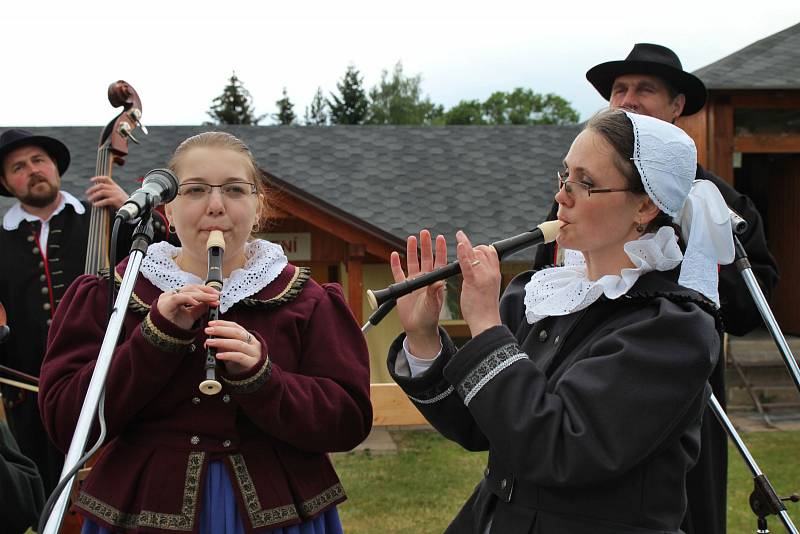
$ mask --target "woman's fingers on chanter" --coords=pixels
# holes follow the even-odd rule
[[[429,230],[422,230],[420,233],[421,266],[421,272],[430,272],[433,268],[434,263],[432,239]]]
[[[397,282],[401,282],[406,280],[405,272],[404,272],[400,256],[398,252],[392,252],[390,256],[390,265],[394,281]]]
[[[419,261],[417,248],[418,242],[417,237],[412,235],[407,238],[407,248],[406,252],[407,266],[407,277],[411,278],[419,274],[420,271],[419,266]]]
[[[436,252],[434,268],[439,268],[444,266],[447,262],[447,246],[445,237],[440,234],[436,236],[435,246]]]

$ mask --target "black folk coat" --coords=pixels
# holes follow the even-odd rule
[[[485,331],[457,350],[443,331],[443,353],[426,373],[411,379],[405,357],[399,357],[403,335],[390,348],[388,364],[392,376],[439,432],[470,450],[490,450],[484,478],[446,532],[463,534],[504,534],[527,533],[564,534],[677,533],[686,507],[685,475],[699,455],[701,417],[710,392],[707,381],[719,354],[718,318],[706,299],[674,282],[677,273],[650,273],[641,277],[628,294],[615,300],[602,298],[584,310],[562,317],[549,317],[530,326],[524,318],[524,286],[532,273],[522,274],[512,282],[500,302],[503,325]]]

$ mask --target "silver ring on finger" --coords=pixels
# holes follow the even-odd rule
[[[474,267],[480,264],[482,260],[476,259],[472,261],[471,260],[470,265]]]
[[[244,339],[245,344],[250,345],[252,338],[252,334],[251,336],[250,332],[246,332],[247,335],[245,341]]]

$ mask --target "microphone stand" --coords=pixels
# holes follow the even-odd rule
[[[753,475],[754,487],[749,499],[751,510],[757,515],[757,527],[756,534],[769,534],[766,516],[774,514],[778,516],[789,533],[795,534],[799,533],[787,513],[783,501],[799,502],[800,498],[795,494],[789,497],[780,498],[765,475],[760,470],[713,393],[708,403],[720,423],[731,439]],[[796,387],[800,392],[800,370],[757,281],[746,253],[737,235],[747,228],[740,217],[740,225],[732,225],[735,253],[734,264],[742,277],[784,360]],[[737,220],[732,214],[732,221]]]
[[[781,354],[793,380],[795,386],[800,393],[800,369],[776,320],[753,273],[746,253],[738,237],[734,234],[735,257],[734,264],[742,277],[769,331]]]
[[[773,514],[778,515],[786,530],[792,534],[799,534],[786,511],[783,501],[797,502],[800,498],[795,495],[784,498],[778,497],[774,489],[765,475],[761,471],[717,399],[712,392],[708,405],[734,444],[753,475],[754,479],[754,489],[749,498],[751,508],[758,518],[756,534],[769,534],[766,517]]]
[[[133,235],[134,239],[129,260],[115,303],[81,410],[61,475],[61,480],[48,501],[58,496],[41,534],[58,534],[64,516],[68,507],[69,494],[74,483],[76,469],[83,455],[104,389],[106,378],[121,330],[127,306],[132,294],[142,261],[150,244],[152,243],[154,234],[151,216],[149,210],[142,218]]]

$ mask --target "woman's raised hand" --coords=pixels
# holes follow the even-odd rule
[[[198,319],[207,313],[210,305],[219,306],[219,291],[208,286],[195,284],[189,284],[178,290],[163,292],[157,302],[157,307],[160,314],[177,326],[186,330],[190,329]]]
[[[440,341],[438,331],[438,320],[444,297],[444,281],[439,281],[397,299],[397,311],[402,325],[407,335],[410,350],[415,356],[432,358],[440,352]],[[391,253],[390,264],[395,283],[401,282],[444,266],[447,262],[446,240],[441,234],[437,236],[435,242],[435,256],[430,231],[421,230],[419,241],[421,260],[418,256],[416,236],[410,236],[407,240],[407,276],[404,272],[398,252]]]
[[[487,329],[501,324],[499,309],[499,298],[501,282],[500,263],[496,250],[492,246],[484,245],[472,246],[464,231],[458,231],[456,235],[457,245],[457,257],[462,271],[463,279],[460,305],[463,318],[467,322],[472,338]]]

